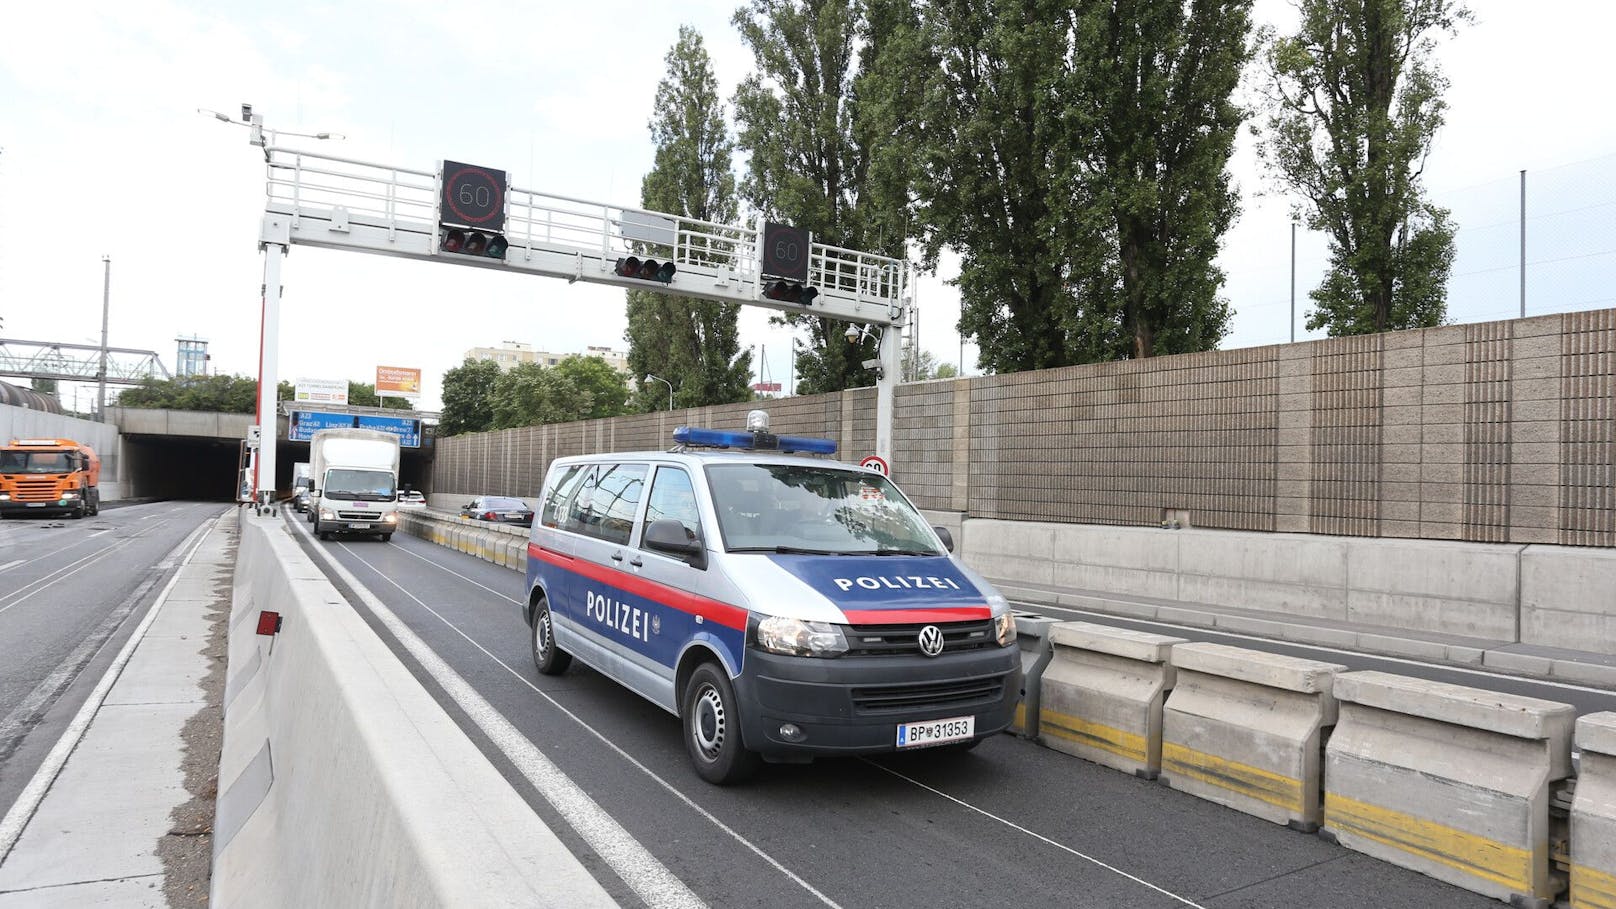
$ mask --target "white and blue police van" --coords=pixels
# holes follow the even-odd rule
[[[824,755],[856,755],[936,747],[963,750],[1008,727],[1022,695],[1021,662],[1007,600],[955,557],[947,530],[931,527],[897,487],[879,472],[832,460],[834,441],[773,435],[763,411],[752,411],[745,431],[678,427],[671,451],[559,457],[548,470],[528,545],[526,614],[537,670],[550,675],[564,673],[575,658],[681,718],[686,748],[699,775],[719,785],[744,779],[761,760],[796,764]]]

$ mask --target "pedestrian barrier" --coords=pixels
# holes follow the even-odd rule
[[[1153,780],[1161,770],[1163,703],[1174,682],[1174,667],[1168,662],[1174,646],[1185,643],[1184,639],[1080,622],[1056,624],[1050,631],[1054,657],[1041,678],[1040,741],[1050,748]]]
[[[1016,709],[1010,731],[1026,738],[1037,739],[1040,724],[1041,678],[1053,656],[1053,648],[1048,632],[1059,620],[1031,613],[1015,612],[1014,617],[1023,670],[1023,697]]]
[[[479,905],[570,907],[617,904],[548,828],[298,547],[279,520],[243,515],[231,615],[224,726],[210,899],[214,907],[345,906],[443,906],[464,904],[471,893]],[[259,621],[264,609],[280,613],[280,624]]]
[[[1333,685],[1341,716],[1326,750],[1324,831],[1341,845],[1518,906],[1546,907],[1566,885],[1551,869],[1550,787],[1571,774],[1571,740],[1574,710],[1567,704],[1369,671],[1340,674]],[[1596,743],[1603,741],[1597,730],[1590,735]]]
[[[1171,658],[1178,679],[1164,706],[1161,776],[1172,788],[1305,832],[1314,832],[1320,824],[1324,738],[1338,716],[1331,684],[1345,666],[1208,643],[1174,645]]]
[[[1575,727],[1575,743],[1581,754],[1575,794],[1570,814],[1570,902],[1573,909],[1616,909],[1616,712],[1604,712],[1579,717]]]

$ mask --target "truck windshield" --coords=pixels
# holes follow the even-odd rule
[[[60,474],[69,472],[74,469],[69,455],[64,452],[37,452],[5,451],[0,453],[0,473]]]
[[[327,472],[326,488],[320,492],[326,498],[374,501],[393,501],[396,495],[395,480],[391,473],[383,471],[349,468],[334,468]]]
[[[729,552],[796,552],[841,555],[941,555],[923,518],[888,479],[869,472],[828,466],[795,465],[714,464],[705,468],[724,544]]]

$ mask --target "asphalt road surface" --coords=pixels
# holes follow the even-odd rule
[[[0,817],[5,814],[174,572],[204,523],[228,507],[220,503],[161,502],[129,505],[103,504],[100,515],[81,519],[28,517],[0,520]]]
[[[310,550],[332,558],[338,567],[316,560],[536,811],[625,905],[803,907],[1091,906],[1096,907],[1492,907],[1495,902],[1273,824],[1003,734],[964,754],[922,753],[768,767],[748,785],[724,788],[706,785],[690,769],[676,719],[579,663],[559,678],[536,674],[521,613],[522,575],[406,535],[391,541],[314,541],[301,520],[289,524]],[[573,786],[644,849],[637,862],[591,846],[599,836],[554,790]],[[679,887],[659,889],[640,885],[658,873],[670,873]]]

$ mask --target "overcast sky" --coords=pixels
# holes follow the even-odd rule
[[[255,245],[264,202],[263,160],[241,129],[196,114],[199,106],[235,115],[249,101],[273,129],[345,134],[343,142],[287,141],[345,157],[431,172],[445,158],[505,168],[515,186],[620,205],[634,205],[653,153],[646,127],[665,55],[683,23],[703,33],[725,98],[751,69],[751,57],[728,22],[738,0],[447,3],[416,0],[258,3],[94,0],[78,4],[8,3],[0,49],[0,338],[99,343],[103,254],[112,257],[110,345],[156,350],[172,370],[177,336],[207,339],[217,372],[257,375],[262,265]],[[1529,249],[1529,312],[1616,305],[1616,120],[1611,111],[1610,36],[1616,33],[1616,5],[1599,0],[1474,0],[1477,21],[1440,49],[1451,109],[1426,173],[1436,200],[1453,206],[1463,232],[1449,312],[1457,322],[1507,317],[1517,304],[1519,170],[1530,172]],[[279,375],[372,381],[377,364],[423,368],[426,408],[438,407],[442,375],[472,347],[516,340],[557,352],[579,352],[591,344],[626,350],[622,291],[549,279],[297,247],[285,262]],[[1271,343],[1289,338],[1289,201],[1269,194],[1245,139],[1233,167],[1246,212],[1225,239],[1226,293],[1237,312],[1225,348]],[[941,274],[918,284],[921,344],[944,362],[958,361],[957,298]],[[742,344],[765,347],[770,379],[787,380],[789,334],[767,325],[768,311],[749,307],[742,315]],[[1324,261],[1324,239],[1304,232],[1297,242],[1300,308]],[[1258,0],[1256,20],[1286,25],[1293,12],[1285,0]]]

